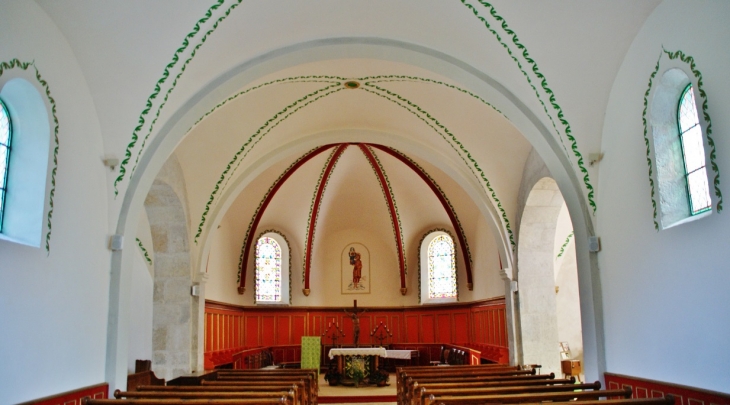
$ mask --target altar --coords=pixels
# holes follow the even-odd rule
[[[365,378],[378,369],[378,362],[380,357],[387,357],[387,351],[383,347],[371,348],[362,347],[364,348],[334,348],[330,350],[328,355],[330,360],[337,359],[337,370],[339,374],[347,378],[352,378],[353,371],[357,370],[361,370]]]

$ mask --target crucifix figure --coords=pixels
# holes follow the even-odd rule
[[[357,347],[359,338],[360,330],[359,319],[358,315],[366,311],[367,310],[361,309],[363,310],[358,310],[357,305],[357,300],[354,300],[353,307],[353,311],[349,313],[346,309],[342,309],[347,315],[351,317],[353,324],[353,341],[355,346]]]

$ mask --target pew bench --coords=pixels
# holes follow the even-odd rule
[[[629,399],[633,391],[628,387],[627,389],[568,392],[550,392],[519,394],[513,394],[473,395],[467,388],[459,393],[453,393],[449,395],[430,395],[425,402],[428,405],[442,404],[447,405],[453,404],[466,405],[493,404],[508,404],[532,402],[543,402],[547,401],[556,402],[561,402],[577,400],[593,400],[612,397]]]

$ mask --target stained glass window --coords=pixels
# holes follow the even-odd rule
[[[688,84],[680,98],[677,114],[685,171],[691,214],[694,215],[709,210],[711,206],[705,163],[705,158],[702,131],[699,122],[695,101],[692,84]]]
[[[257,302],[277,302],[281,301],[282,287],[282,257],[281,248],[278,242],[270,237],[263,237],[258,240],[256,247],[256,289],[255,293]]]
[[[4,207],[6,196],[8,171],[10,152],[10,146],[12,130],[12,127],[9,113],[4,103],[0,99],[0,231],[2,231]]]
[[[428,250],[428,287],[429,299],[444,298],[454,298],[457,296],[456,283],[455,249],[453,240],[447,235],[442,234],[436,237],[429,243]]]

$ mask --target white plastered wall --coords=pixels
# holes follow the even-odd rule
[[[33,62],[48,85],[57,107],[59,148],[49,254],[43,247],[35,248],[0,240],[0,323],[4,332],[0,335],[0,378],[3,382],[0,391],[0,403],[15,403],[104,382],[104,372],[109,294],[109,266],[106,168],[101,164],[102,142],[94,105],[79,65],[61,33],[34,1],[3,2],[0,8],[0,38],[12,38],[0,47],[0,61],[8,62],[15,58],[23,62]],[[37,84],[34,68],[30,67],[26,74],[14,69],[5,70],[0,80],[5,81],[20,74],[39,89],[51,115],[44,88]],[[43,233],[44,243],[47,230],[48,194],[46,194]],[[51,121],[49,125],[52,131],[55,124]]]
[[[727,342],[730,335],[730,306],[727,297],[730,275],[727,264],[730,257],[726,242],[730,239],[730,214],[724,211],[693,222],[660,231],[654,229],[650,187],[642,122],[643,97],[663,46],[670,51],[680,50],[695,59],[697,69],[702,73],[717,151],[717,164],[725,177],[730,169],[730,125],[725,112],[730,102],[730,84],[727,80],[727,69],[730,59],[725,49],[730,37],[727,27],[730,3],[722,1],[664,1],[650,16],[629,50],[614,83],[606,114],[602,147],[605,157],[600,164],[597,231],[601,238],[602,250],[599,256],[604,298],[607,371],[726,392],[730,386],[730,375],[727,370],[730,353]],[[665,54],[661,62],[666,66],[669,60]],[[730,192],[723,181],[721,191]],[[711,183],[714,175],[710,169]]]

